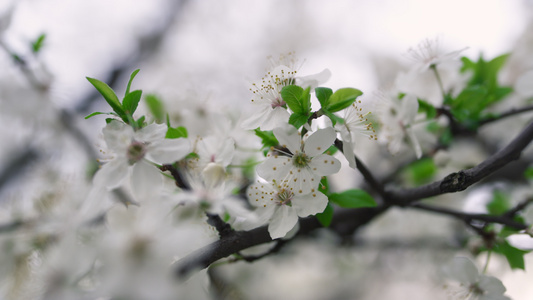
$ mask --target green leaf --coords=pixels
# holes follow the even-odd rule
[[[509,210],[510,206],[510,204],[507,195],[502,192],[496,189],[493,193],[493,197],[491,201],[486,205],[487,211],[488,209],[489,214],[494,215],[499,215],[503,214]]]
[[[338,148],[334,145],[330,146],[324,153],[325,153],[329,155],[334,155],[338,150]]]
[[[123,103],[123,108],[125,112],[131,116],[133,116],[134,113],[137,108],[142,95],[142,91],[140,90],[136,90],[132,92],[127,94],[124,98]]]
[[[418,112],[421,113],[425,113],[427,118],[428,119],[434,119],[437,113],[435,107],[424,100],[418,99],[419,107]]]
[[[163,103],[156,95],[152,94],[149,94],[145,96],[145,101],[149,110],[153,116],[155,120],[156,123],[160,124],[164,122],[165,120],[165,109]]]
[[[525,178],[530,179],[528,180],[533,180],[533,167],[528,167],[524,173]]]
[[[282,98],[289,107],[294,113],[303,114],[308,113],[304,109],[301,99],[304,93],[304,89],[298,86],[294,85],[289,85],[282,88],[281,93]]]
[[[408,166],[405,171],[409,177],[410,180],[416,185],[420,185],[428,182],[432,180],[432,179],[438,171],[438,169],[434,162],[431,158],[424,158],[414,162]]]
[[[330,194],[329,191],[329,184],[328,180],[326,176],[323,176],[318,187],[318,190],[327,196]]]
[[[170,139],[174,139],[184,137],[185,139],[188,135],[187,129],[185,127],[181,126],[180,126],[176,128],[169,127],[166,134],[165,138]]]
[[[261,140],[263,147],[268,149],[275,146],[279,145],[279,142],[274,135],[272,131],[262,131],[258,128],[254,130],[255,133]]]
[[[331,223],[333,217],[334,209],[332,205],[328,202],[328,203],[324,211],[325,212],[320,213],[315,215],[319,222],[325,227],[329,227]]]
[[[331,121],[333,126],[337,125],[336,124],[336,123],[340,123],[342,124],[344,123],[344,119],[340,117],[339,117],[334,114],[323,108],[321,110],[325,116],[326,115]]]
[[[355,99],[363,94],[360,90],[353,88],[342,88],[334,92],[329,99],[329,103],[327,107],[328,111],[333,113],[341,110],[351,105],[355,100]]]
[[[508,242],[504,240],[503,242],[495,245],[494,250],[497,253],[499,253],[505,256],[508,262],[511,269],[520,269],[525,270],[525,265],[523,256],[529,252],[527,251],[521,250],[511,246]]]
[[[114,91],[105,83],[93,78],[86,77],[89,82],[93,85],[104,98],[114,111],[127,123],[127,119],[120,102]]]
[[[334,193],[328,196],[330,201],[336,204],[341,207],[346,208],[374,207],[377,205],[373,197],[364,191],[359,189],[351,189],[345,191],[341,193]]]
[[[131,85],[133,80],[137,74],[140,70],[141,69],[136,69],[135,72],[134,70],[130,76],[130,79],[127,85],[126,92],[125,91],[125,96],[127,96],[130,92]]]
[[[145,116],[141,116],[136,122],[136,128],[142,128],[146,126],[145,120]]]
[[[333,93],[332,89],[323,87],[318,87],[316,88],[315,89],[315,94],[320,103],[322,108],[324,108],[328,106],[330,97]]]
[[[88,119],[94,116],[99,115],[105,114],[108,115],[115,115],[114,113],[108,112],[94,112],[90,114],[85,117],[85,119]]]
[[[116,121],[116,119],[112,118],[107,118],[105,119],[106,123],[107,124],[108,124],[113,121]]]
[[[38,53],[41,49],[44,43],[46,36],[46,34],[42,33],[44,34],[39,35],[37,39],[33,42],[32,41],[31,46],[33,53]]]
[[[298,113],[293,113],[289,118],[288,123],[296,127],[297,128],[299,128],[307,122],[309,118],[307,115],[303,115]]]

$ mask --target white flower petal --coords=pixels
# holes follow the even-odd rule
[[[347,160],[349,164],[350,167],[354,169],[356,168],[356,164],[354,152],[351,142],[345,141],[343,144],[343,154]]]
[[[313,157],[322,153],[328,149],[334,142],[336,137],[336,133],[332,127],[327,128],[318,130],[309,136],[309,137],[305,142],[304,151],[308,156]]]
[[[340,170],[341,166],[340,162],[335,158],[329,155],[325,154],[321,154],[313,158],[309,165],[315,174],[322,176],[328,176],[336,173]]]
[[[120,155],[126,155],[126,151],[129,146],[130,145],[134,135],[133,129],[129,126],[119,121],[112,121],[106,125],[103,130],[104,139],[108,147],[115,152]]]
[[[159,170],[154,166],[143,160],[141,160],[134,165],[131,177],[131,181],[132,189],[135,194],[135,197],[140,200],[146,200],[156,192],[154,191],[160,191],[162,183],[162,176]]]
[[[248,199],[251,205],[260,208],[265,208],[271,206],[275,206],[274,200],[274,196],[277,192],[271,184],[269,183],[256,182],[248,187],[247,192]]]
[[[282,146],[287,148],[294,154],[301,149],[301,139],[297,130],[293,125],[286,124],[286,126],[274,128],[273,133],[275,137],[276,137],[280,144]]]
[[[186,156],[190,151],[190,144],[188,140],[183,138],[176,139],[164,139],[154,143],[147,145],[147,157],[149,158],[154,162],[160,164],[168,163],[172,163],[180,160]]]
[[[270,104],[266,103],[261,103],[256,105],[258,107],[252,113],[242,121],[241,126],[242,128],[247,130],[251,130],[255,129],[259,127],[263,124],[265,118],[268,114],[271,109],[272,109]],[[262,130],[268,130],[266,129],[262,128],[264,129]]]
[[[498,279],[494,277],[490,276],[480,275],[479,282],[479,284],[478,282],[480,288],[485,291],[489,294],[503,295],[505,293],[506,289],[502,282]]]
[[[124,157],[118,157],[103,165],[101,168],[95,175],[93,179],[93,184],[98,187],[105,187],[109,190],[116,188],[122,184],[122,183],[128,175],[129,171],[129,165],[127,159]]]
[[[465,257],[455,257],[448,265],[443,268],[445,274],[452,279],[454,279],[462,283],[469,284],[477,282],[479,275],[477,268],[471,260]]]
[[[316,191],[316,192],[301,196],[294,196],[291,202],[299,217],[306,217],[310,215],[315,215],[315,214],[323,212],[327,205],[328,199],[323,193]]]
[[[163,124],[159,124],[153,123],[139,130],[134,134],[134,138],[139,141],[151,143],[154,142],[159,141],[165,138],[166,133],[168,129],[167,125]]]
[[[320,176],[318,175],[308,167],[304,168],[299,168],[293,167],[289,172],[289,174],[286,178],[287,182],[286,183],[292,190],[294,194],[298,195],[302,195],[307,194],[314,191],[318,187],[320,180]]]
[[[403,121],[405,126],[406,125],[411,124],[414,120],[418,112],[419,103],[416,97],[412,95],[407,95],[403,97],[401,101],[401,105],[399,115],[399,119]]]
[[[298,217],[295,210],[290,207],[285,205],[281,205],[275,212],[269,225],[268,230],[272,239],[282,238],[295,226],[298,220]]]
[[[290,115],[288,111],[284,108],[282,107],[275,107],[274,109],[270,108],[264,119],[263,123],[260,127],[261,130],[272,130],[277,127],[284,126],[282,125],[288,124],[288,122]]]
[[[284,179],[287,174],[292,166],[292,162],[290,157],[286,156],[282,156],[275,154],[269,153],[267,159],[261,164],[257,166],[256,171],[259,176],[269,181],[275,180],[279,182]]]
[[[298,85],[304,88],[310,87],[312,91],[313,90],[321,84],[327,81],[331,76],[331,72],[329,69],[325,69],[319,73],[311,75],[301,77],[297,78]]]

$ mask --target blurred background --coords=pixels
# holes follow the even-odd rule
[[[468,48],[461,54],[476,59],[481,52],[488,59],[511,51],[526,40],[533,4],[529,1],[476,0],[464,1],[385,0],[365,1],[274,0],[270,1],[230,0],[226,1],[146,0],[130,1],[0,0],[0,36],[3,49],[0,53],[0,176],[0,221],[16,214],[28,214],[25,208],[34,198],[47,193],[66,193],[64,184],[76,184],[81,191],[87,191],[87,170],[99,146],[104,117],[82,118],[95,111],[109,111],[106,104],[84,77],[97,78],[110,84],[119,94],[123,93],[130,73],[137,68],[141,68],[133,88],[160,95],[165,100],[191,101],[212,111],[223,110],[238,118],[248,111],[250,83],[262,77],[268,64],[266,58],[294,51],[301,62],[300,75],[315,74],[327,68],[333,73],[326,85],[334,89],[349,86],[364,91],[363,100],[379,89],[392,83],[397,72],[408,68],[412,63],[405,53],[425,39],[438,38],[444,52]],[[318,238],[323,244],[299,242],[292,245],[286,256],[269,258],[255,264],[227,266],[227,280],[244,281],[243,293],[252,295],[259,290],[263,298],[307,299],[310,295],[323,299],[428,299],[435,288],[433,278],[438,267],[423,262],[448,259],[456,252],[452,242],[455,222],[417,212],[393,210],[366,228],[359,237],[359,247],[338,250],[328,246],[330,237],[325,233]],[[531,299],[533,294],[532,275],[519,271],[511,272],[504,262],[495,258],[491,266],[508,289],[508,295],[515,299]],[[41,50],[34,56],[30,46],[42,33],[46,36]],[[24,73],[25,68],[37,76],[33,81]],[[526,256],[528,269],[533,268],[532,256]],[[333,277],[326,269],[332,265],[336,266]],[[326,288],[327,284],[338,291],[332,294]],[[349,180],[362,180],[352,174]],[[13,60],[13,53],[20,57],[20,61]],[[260,267],[261,275],[254,273]]]

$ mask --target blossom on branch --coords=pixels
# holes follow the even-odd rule
[[[110,190],[119,187],[129,175],[131,172],[131,186],[136,196],[143,199],[149,196],[151,191],[161,185],[162,180],[161,173],[154,163],[161,164],[175,162],[185,157],[190,152],[190,145],[187,139],[165,139],[165,135],[167,131],[167,126],[160,124],[151,124],[134,132],[133,128],[119,121],[112,121],[103,129],[104,139],[109,149],[114,152],[114,157],[101,168],[96,174],[93,181],[95,187],[105,187]]]
[[[290,152],[278,152],[278,150],[274,150],[269,153],[266,160],[261,164],[256,169],[259,176],[269,181],[274,181],[282,186],[286,186],[287,189],[297,195],[304,195],[310,193],[318,187],[321,177],[331,175],[338,172],[341,166],[340,162],[335,158],[324,153],[333,143],[336,137],[335,131],[330,127],[318,130],[309,136],[306,134],[307,139],[304,141],[297,130],[292,126],[288,125],[285,127],[277,127],[273,132],[283,148],[285,148]]]

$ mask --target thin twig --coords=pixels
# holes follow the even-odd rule
[[[448,215],[464,221],[469,223],[473,220],[481,221],[487,223],[493,223],[502,224],[519,230],[523,230],[527,228],[527,225],[516,221],[504,214],[499,216],[494,215],[480,214],[474,214],[462,212],[446,208],[440,207],[431,206],[419,203],[408,206],[409,208],[413,208],[435,213],[439,214]]]

